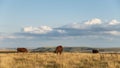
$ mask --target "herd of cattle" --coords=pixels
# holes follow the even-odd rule
[[[62,54],[63,50],[63,46],[59,45],[61,46],[57,46],[54,52],[58,54]],[[27,52],[29,51],[25,48],[17,48],[17,52]],[[95,49],[94,50],[93,48],[92,53],[99,53],[99,51]]]

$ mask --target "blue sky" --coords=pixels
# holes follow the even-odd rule
[[[120,47],[119,39],[120,29],[119,31],[120,25],[119,26],[120,20],[120,1],[118,0],[70,0],[0,0],[0,47],[23,47],[23,46],[27,47],[31,47],[50,46],[55,46],[61,44],[65,46],[81,46],[100,47]]]

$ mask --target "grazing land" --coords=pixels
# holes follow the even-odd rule
[[[54,53],[50,52],[46,52],[44,53],[0,53],[0,68],[120,68],[120,54],[118,53],[99,53],[95,54],[91,53],[75,53],[65,52],[61,55],[58,55]]]

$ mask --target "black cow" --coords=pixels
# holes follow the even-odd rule
[[[92,53],[99,53],[99,51],[95,49],[94,50],[93,48]]]
[[[63,49],[64,48],[60,45],[56,47],[55,52],[55,53],[60,54],[62,54]]]
[[[17,48],[17,52],[27,52],[29,51],[25,48]]]

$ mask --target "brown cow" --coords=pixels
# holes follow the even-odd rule
[[[17,48],[17,52],[27,52],[29,51],[25,48]]]
[[[95,49],[94,50],[93,48],[92,53],[99,53],[99,51]]]
[[[63,49],[64,48],[60,45],[56,47],[55,53],[60,54],[62,53]]]

